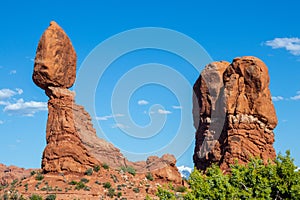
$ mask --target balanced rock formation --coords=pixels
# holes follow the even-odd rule
[[[194,124],[196,128],[196,144],[193,157],[195,165],[198,169],[204,170],[212,164],[218,164],[224,170],[228,170],[230,165],[237,161],[242,164],[247,163],[252,157],[260,157],[265,161],[274,159],[276,155],[273,145],[274,141],[274,135],[273,130],[277,124],[277,119],[269,88],[269,79],[268,70],[265,64],[258,58],[247,56],[248,57],[235,58],[231,64],[227,62],[214,62],[207,65],[194,85],[193,111],[194,119]]]
[[[44,89],[46,94],[49,98],[48,105],[48,117],[46,133],[46,137],[47,145],[44,151],[42,161],[42,168],[44,172],[84,172],[89,168],[105,163],[112,168],[116,168],[132,166],[140,173],[146,173],[151,171],[156,178],[172,181],[179,183],[181,182],[181,177],[175,165],[176,161],[175,157],[171,155],[163,155],[161,158],[157,157],[150,157],[147,161],[133,162],[127,160],[123,155],[118,148],[103,139],[97,137],[96,131],[92,124],[90,115],[85,111],[83,107],[76,104],[74,100],[75,93],[67,89],[74,84],[76,76],[76,54],[74,49],[70,40],[61,27],[52,21],[49,26],[42,36],[38,45],[35,61],[33,76],[33,80],[40,88]]]
[[[73,110],[75,104],[74,101],[74,93],[66,89],[72,86],[75,80],[76,70],[76,54],[70,40],[61,27],[54,22],[52,22],[42,36],[37,48],[33,76],[33,81],[44,90],[49,98],[48,105],[48,117],[46,133],[46,137],[47,145],[44,151],[42,161],[42,169],[46,172],[60,172],[64,171],[79,172],[83,172],[88,168],[93,166],[98,162],[87,150],[82,143],[78,131],[76,130],[75,117]]]

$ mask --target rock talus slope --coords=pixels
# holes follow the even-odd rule
[[[267,66],[259,59],[254,57],[246,56],[239,58],[235,58],[231,64],[227,62],[215,62],[207,65],[194,85],[193,113],[194,117],[194,124],[196,128],[196,144],[193,157],[195,165],[198,169],[204,170],[213,163],[217,164],[224,170],[228,170],[230,164],[233,164],[237,159],[239,163],[245,163],[254,157],[259,157],[266,161],[269,159],[274,159],[276,155],[273,145],[274,141],[274,135],[273,130],[277,124],[277,119],[269,88],[269,78]]]

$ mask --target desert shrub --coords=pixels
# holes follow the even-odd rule
[[[117,195],[118,199],[119,198],[122,196],[122,192],[118,192]]]
[[[166,189],[162,188],[163,187],[158,187],[158,192],[157,190],[156,196],[159,197],[160,200],[175,200],[175,195],[171,192]]]
[[[87,186],[82,182],[81,181],[77,183],[75,187],[75,190],[80,190],[85,188]]]
[[[45,200],[55,200],[56,199],[56,195],[55,194],[51,194],[47,196]]]
[[[133,190],[135,193],[139,193],[140,191],[140,189],[138,188],[133,188]]]
[[[134,177],[136,175],[136,171],[132,166],[128,166],[127,168],[127,172],[133,175]]]
[[[109,170],[109,165],[105,163],[104,164],[103,162],[102,167],[107,170],[108,168]]]
[[[97,172],[100,170],[100,166],[99,165],[95,165],[93,169],[96,173]]]
[[[187,188],[184,186],[177,186],[176,188],[175,186],[175,191],[178,192],[182,193],[187,191]]]
[[[115,190],[113,188],[109,188],[108,193],[107,195],[112,198],[115,194]]]
[[[152,200],[151,197],[147,194],[145,198],[145,200]]]
[[[73,179],[70,183],[69,181],[69,185],[76,185],[78,183],[74,180]]]
[[[15,185],[18,181],[18,179],[14,179],[12,183],[11,182],[11,186],[15,186]]]
[[[84,183],[88,183],[90,181],[88,179],[84,178],[83,177],[80,181]]]
[[[93,174],[93,170],[94,169],[90,168],[86,170],[84,174],[88,176],[91,176]]]
[[[36,171],[32,171],[30,172],[31,176],[32,176],[36,174]]]
[[[100,185],[101,183],[101,182],[97,180],[96,179],[95,184]]]
[[[105,182],[103,185],[103,187],[108,189],[111,188],[111,183],[109,182]]]
[[[42,197],[36,194],[32,194],[29,198],[31,200],[42,200]]]
[[[34,178],[39,181],[40,181],[44,179],[44,175],[40,173],[37,173],[36,177]]]
[[[126,166],[128,167],[122,166],[121,169],[123,172],[128,172],[128,173],[133,175],[134,177],[136,174],[136,170],[131,166]]]
[[[153,176],[149,171],[146,175],[146,178],[151,181],[155,180],[154,179]]]

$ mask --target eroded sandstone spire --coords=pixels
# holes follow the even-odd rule
[[[43,153],[42,164],[42,169],[46,172],[60,172],[64,171],[77,172],[83,172],[88,168],[93,166],[99,162],[89,153],[82,143],[75,121],[74,108],[76,105],[74,101],[75,94],[67,89],[72,86],[75,80],[76,68],[76,54],[70,40],[61,27],[54,22],[51,22],[49,27],[42,36],[39,42],[36,54],[33,76],[33,81],[44,90],[49,98],[48,105],[48,117],[46,133],[46,137],[47,145]]]
[[[194,86],[194,123],[197,130],[196,135],[196,145],[194,153],[194,163],[197,168],[204,170],[213,163],[220,165],[222,169],[227,170],[230,164],[233,164],[237,159],[239,163],[245,163],[254,157],[259,157],[266,161],[269,159],[274,159],[276,155],[273,145],[274,141],[274,135],[273,130],[277,124],[277,119],[269,88],[269,79],[268,70],[265,64],[259,59],[254,57],[246,56],[247,57],[235,58],[231,64],[227,62],[217,62],[209,64],[203,71]]]
[[[91,121],[90,115],[85,111],[83,107],[76,104],[74,100],[75,93],[67,89],[73,85],[75,80],[76,68],[76,54],[74,49],[70,40],[61,27],[54,22],[51,22],[49,27],[44,33],[41,38],[37,49],[34,67],[33,80],[38,86],[45,90],[46,94],[49,98],[48,105],[48,117],[46,133],[46,137],[47,145],[44,151],[42,161],[42,169],[46,172],[83,172],[87,169],[103,163],[108,164],[111,168],[120,169],[121,166],[131,166],[135,168],[138,173],[146,173],[151,171],[155,178],[181,183],[181,177],[175,165],[177,159],[172,155],[164,155],[160,158],[156,156],[150,156],[147,161],[133,162],[127,160],[117,147],[103,139],[97,137],[96,132]]]

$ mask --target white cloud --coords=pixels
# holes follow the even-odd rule
[[[12,90],[8,89],[1,89],[0,92],[0,99],[7,99],[17,94],[16,93],[16,92]]]
[[[42,102],[30,101],[26,102],[22,99],[20,99],[16,101],[18,102],[12,103],[10,103],[4,107],[3,111],[9,114],[15,114],[25,116],[32,116],[37,112],[42,111],[46,111],[47,109],[47,102]]]
[[[300,38],[294,37],[292,38],[276,38],[272,40],[266,41],[264,44],[268,46],[270,46],[274,49],[284,48],[285,49],[290,53],[293,55],[299,56],[300,54]]]
[[[4,121],[0,120],[0,125],[5,123],[4,122]]]
[[[281,101],[285,99],[281,96],[272,96],[272,100],[275,101]]]
[[[172,112],[167,110],[159,109],[158,108],[158,113],[161,114],[171,114]]]
[[[23,90],[19,88],[16,88],[17,93],[20,95],[23,93]]]
[[[11,70],[9,74],[12,74],[10,75],[15,74],[18,72],[15,70]]]
[[[14,92],[13,90],[4,88],[5,89],[1,89],[0,92],[0,100],[3,99],[8,99],[16,95],[21,95],[23,92],[23,90],[19,88],[16,88]]]
[[[139,100],[138,103],[138,105],[145,105],[149,104],[149,102],[145,100]]]
[[[118,117],[122,117],[125,115],[123,114],[114,114],[116,115],[112,115],[102,116],[96,117],[96,120],[103,121],[107,121],[109,119]]]
[[[178,168],[177,166],[179,173],[180,171],[181,177],[182,177],[187,179],[187,177],[188,179],[193,170],[192,168],[184,166],[179,166]]]
[[[0,105],[8,105],[10,103],[7,101],[0,101]]]
[[[182,109],[182,106],[172,106],[173,109]]]
[[[299,91],[296,93],[298,94],[290,98],[292,100],[300,100],[300,91]]]
[[[121,128],[122,129],[129,128],[129,127],[125,125],[120,123],[115,123],[117,124],[112,125],[112,128]]]

